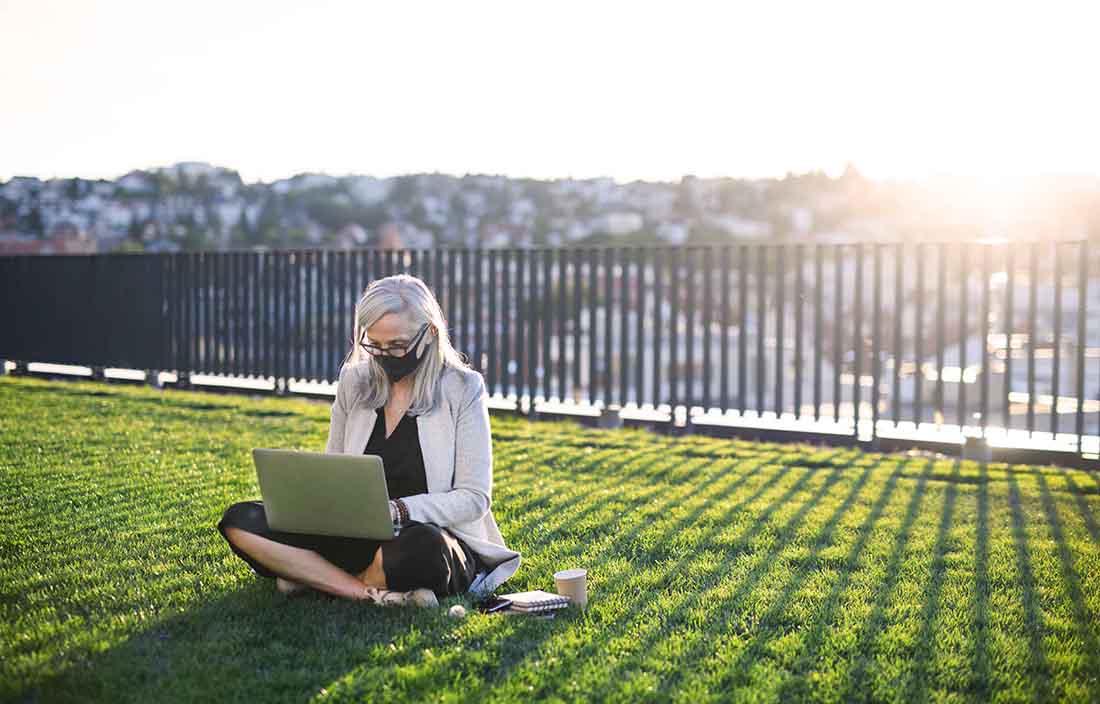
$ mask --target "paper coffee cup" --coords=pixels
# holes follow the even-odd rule
[[[577,606],[584,607],[587,602],[586,577],[587,573],[585,569],[579,568],[573,568],[559,571],[554,573],[554,577],[558,594],[568,597]]]

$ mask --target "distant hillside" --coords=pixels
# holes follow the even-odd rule
[[[703,179],[687,176],[677,183],[632,182],[622,185],[608,178],[546,181],[490,175],[413,174],[389,178],[305,173],[270,183],[245,183],[236,171],[203,163],[185,162],[166,167],[133,171],[115,180],[13,178],[0,184],[0,235],[10,239],[77,238],[97,241],[100,252],[119,248],[156,251],[297,246],[337,247],[375,245],[425,248],[444,245],[541,246],[615,241],[684,243],[741,240],[837,241],[961,237],[1081,237],[1100,234],[1100,190],[1095,179],[1047,181],[1037,185],[1026,204],[1009,202],[1000,210],[977,203],[959,187],[870,182],[851,168],[836,179],[817,172],[772,179]]]

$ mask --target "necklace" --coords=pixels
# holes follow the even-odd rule
[[[381,415],[383,420],[385,439],[389,439],[403,420],[410,404],[398,413],[394,414],[389,406],[383,406]],[[397,419],[393,424],[392,430],[390,427],[390,420],[393,415],[396,415]]]

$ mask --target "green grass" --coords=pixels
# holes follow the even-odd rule
[[[495,477],[493,510],[507,542],[525,557],[505,591],[553,587],[553,570],[578,565],[589,568],[590,609],[545,620],[500,615],[448,619],[449,598],[440,610],[388,609],[312,593],[289,600],[232,554],[213,526],[229,503],[259,497],[249,451],[257,446],[323,449],[328,423],[328,403],[0,377],[0,699],[18,701],[307,700],[430,701],[570,700],[703,702],[712,700],[1081,701],[1100,698],[1100,476],[1056,467],[1016,466],[694,437],[671,438],[631,429],[607,431],[493,415]]]

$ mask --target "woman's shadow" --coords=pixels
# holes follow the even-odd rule
[[[86,645],[79,653],[67,652],[63,672],[15,688],[17,702],[153,701],[301,701],[313,697],[354,674],[353,679],[380,680],[379,685],[398,676],[404,666],[413,665],[420,669],[440,668],[438,681],[445,681],[446,660],[425,661],[425,652],[459,646],[463,621],[448,618],[446,611],[451,603],[463,603],[472,611],[472,595],[443,599],[439,608],[389,607],[343,599],[312,590],[289,597],[276,591],[273,578],[245,579],[243,586],[159,621],[115,646],[90,654]],[[518,624],[516,617],[495,616],[500,636],[519,630],[528,644],[551,636],[554,624]]]

